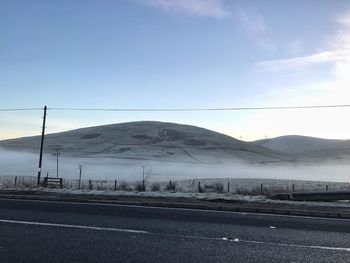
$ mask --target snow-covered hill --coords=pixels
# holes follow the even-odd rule
[[[209,130],[193,126],[173,123],[146,121],[141,121],[84,128],[60,133],[51,134],[45,135],[45,153],[53,153],[53,148],[58,145],[62,147],[62,155],[76,157],[116,158],[150,160],[174,162],[199,163],[217,163],[231,161],[244,161],[252,163],[287,162],[293,161],[293,157],[289,155],[254,144],[238,140],[228,136]],[[23,151],[38,152],[40,144],[40,136],[22,138],[0,141],[0,147],[14,151]]]

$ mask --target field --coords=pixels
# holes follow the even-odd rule
[[[160,181],[152,181],[146,177],[144,181],[140,180],[136,181],[114,180],[82,180],[79,188],[79,180],[71,179],[63,179],[63,188],[70,191],[100,191],[135,192],[156,192],[163,193],[167,192],[190,193],[216,193],[220,194],[229,193],[241,195],[258,196],[258,195],[267,196],[274,194],[281,193],[312,191],[317,191],[350,190],[350,183],[319,181],[284,180],[276,179],[265,179],[251,178],[247,179],[241,178],[214,178]],[[2,176],[0,179],[0,189],[37,189],[36,181],[36,177],[32,176]]]

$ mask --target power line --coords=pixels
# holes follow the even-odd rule
[[[39,110],[43,110],[43,108],[3,108],[5,109],[0,109],[1,112],[5,112],[18,111],[32,111]]]
[[[335,104],[333,105],[316,105],[294,106],[282,106],[260,107],[240,107],[218,108],[148,108],[150,109],[144,108],[87,108],[48,108],[48,110],[63,111],[106,111],[129,112],[166,112],[197,111],[234,111],[257,110],[274,110],[297,109],[309,109],[332,108],[341,108],[350,107],[350,104]]]
[[[127,112],[171,112],[206,111],[236,111],[259,110],[276,110],[299,109],[311,109],[334,108],[343,108],[350,107],[350,104],[334,104],[332,105],[314,105],[292,106],[282,106],[260,107],[230,107],[224,108],[226,107],[218,108],[68,108],[60,107],[48,108],[48,110],[55,111],[104,111]],[[23,111],[30,111],[43,110],[43,108],[5,108],[0,110],[0,112]]]

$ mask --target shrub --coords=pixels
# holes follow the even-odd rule
[[[152,191],[160,191],[161,188],[159,183],[152,183],[151,188]]]
[[[260,186],[256,186],[249,189],[245,188],[246,189],[241,188],[237,188],[236,191],[237,194],[244,195],[256,196],[259,195],[264,195],[266,196],[272,193],[265,187],[264,186],[262,190]]]
[[[107,186],[102,183],[98,184],[97,183],[96,190],[107,190]]]
[[[14,183],[12,179],[5,179],[3,180],[2,181],[2,188],[10,188],[14,187]]]
[[[167,182],[165,189],[168,191],[175,191],[176,189],[176,183],[171,181],[171,179],[168,184]]]
[[[198,186],[197,189],[198,187],[198,192],[201,193],[205,192],[204,191],[201,186],[200,182],[198,182]]]
[[[146,189],[144,182],[140,181],[136,182],[134,187],[135,189],[135,191],[142,192],[144,192]]]
[[[125,181],[121,181],[119,186],[120,190],[125,191],[129,191],[132,189],[128,186],[130,185]]]
[[[213,190],[214,189],[214,185],[210,184],[206,184],[204,185],[205,189],[209,190]]]
[[[219,193],[223,193],[223,189],[224,187],[222,183],[217,182],[214,184],[214,188],[215,192]]]

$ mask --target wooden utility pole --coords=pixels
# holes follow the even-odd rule
[[[52,155],[56,156],[56,176],[58,179],[58,160],[60,153],[60,152],[63,148],[60,146],[56,146],[55,148],[54,146],[54,150],[57,152]]]
[[[82,169],[82,165],[79,165],[79,190],[81,187],[81,183]]]
[[[142,183],[143,190],[144,188],[145,190],[145,175],[144,177],[145,173],[145,165],[142,166],[143,170]]]
[[[40,150],[39,161],[38,172],[37,181],[37,185],[40,185],[41,174],[42,166],[43,147],[44,143],[45,129],[46,122],[46,118],[47,106],[45,106],[44,109],[43,124],[42,128],[41,143]]]

